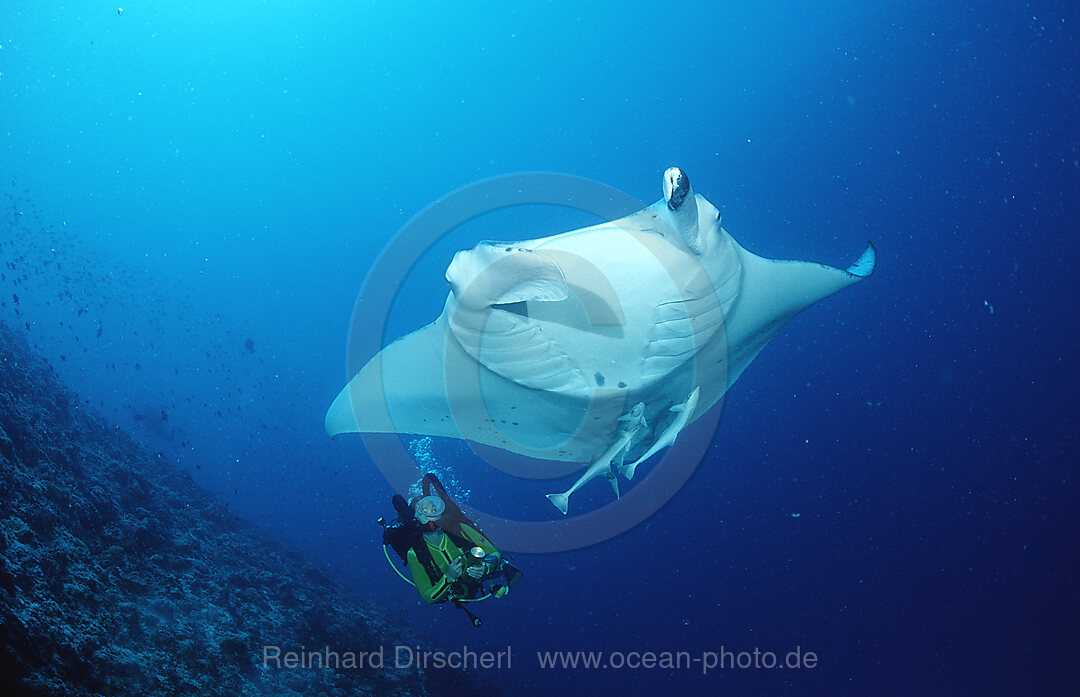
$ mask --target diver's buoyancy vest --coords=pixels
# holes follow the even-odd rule
[[[430,547],[421,532],[417,537],[411,548],[416,555],[417,559],[426,571],[432,584],[436,584],[443,577],[443,572],[435,562]],[[471,545],[469,541],[444,530],[444,534],[461,550],[467,550]],[[404,560],[407,566],[407,554]]]

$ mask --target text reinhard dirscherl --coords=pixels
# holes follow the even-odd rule
[[[812,669],[818,666],[819,660],[816,652],[804,650],[801,646],[785,653],[755,648],[751,651],[733,651],[721,646],[719,650],[691,651],[537,651],[536,656],[540,668],[546,670],[698,670],[705,675],[715,670],[778,669]],[[465,645],[459,650],[428,650],[417,646],[395,645],[389,652],[384,645],[370,651],[333,650],[328,646],[313,651],[301,645],[299,650],[284,651],[280,646],[268,645],[262,647],[262,667],[280,669],[328,669],[332,670],[395,669],[431,669],[480,670],[512,668],[512,651],[509,645],[502,651],[474,650]]]
[[[314,651],[303,646],[298,650],[283,650],[281,646],[267,645],[262,647],[262,668],[355,670],[393,668],[398,669],[420,668],[425,669],[511,669],[511,646],[501,651],[477,651],[465,646],[459,650],[429,650],[418,647],[398,645],[392,647],[391,656],[384,645],[370,651],[335,650],[327,646]]]

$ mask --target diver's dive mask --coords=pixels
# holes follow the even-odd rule
[[[431,531],[435,531],[435,521],[442,517],[446,508],[446,503],[438,496],[431,495],[420,498],[415,505],[415,516],[418,522],[429,527]]]

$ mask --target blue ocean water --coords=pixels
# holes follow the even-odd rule
[[[514,668],[493,674],[515,694],[611,694],[675,688],[769,694],[1075,694],[1079,680],[1068,664],[1078,651],[1075,328],[1080,89],[1079,12],[1070,2],[956,6],[931,2],[731,3],[293,3],[273,1],[102,4],[5,3],[0,10],[0,246],[3,320],[23,329],[69,384],[117,425],[134,431],[248,518],[440,645],[513,650]],[[660,174],[674,164],[685,170],[740,244],[764,256],[848,264],[871,238],[881,255],[875,276],[796,317],[728,393],[716,439],[686,487],[642,525],[595,546],[562,553],[517,555],[527,577],[505,602],[484,602],[480,631],[447,608],[429,608],[386,567],[375,519],[388,513],[391,490],[358,438],[325,436],[322,415],[346,379],[346,338],[356,293],[381,248],[415,214],[447,192],[502,173],[549,171],[595,179],[648,203],[660,198]],[[526,208],[500,212],[464,226],[427,252],[401,287],[383,344],[434,319],[445,300],[444,270],[454,252],[484,239],[526,239],[596,222],[582,212]],[[820,658],[813,669],[543,670],[537,651],[774,651],[782,655],[798,647]],[[473,505],[548,517],[546,485],[481,470],[461,443],[410,439]],[[592,484],[587,502],[603,504],[607,485]]]

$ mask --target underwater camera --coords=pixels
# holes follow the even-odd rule
[[[498,555],[493,553],[489,555],[481,546],[474,546],[463,555],[464,559],[464,564],[466,568],[474,566],[486,566],[484,576],[481,578],[486,579],[500,575],[500,559]]]

